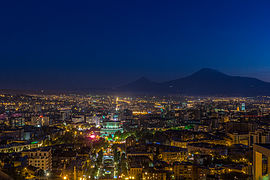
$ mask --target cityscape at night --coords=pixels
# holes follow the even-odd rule
[[[64,95],[35,95],[1,94],[0,98],[1,102],[0,116],[1,128],[1,169],[3,178],[26,179],[231,179],[235,178],[242,179],[257,179],[267,174],[268,168],[267,158],[270,151],[270,119],[270,96],[254,97],[203,97],[181,96],[137,96],[81,95],[76,94]]]
[[[0,180],[175,180],[270,180],[270,20],[270,1],[238,0],[170,0],[123,0],[39,1],[29,0],[25,1],[9,0],[0,3],[0,60],[1,64],[0,77]]]

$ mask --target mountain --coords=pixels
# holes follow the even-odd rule
[[[235,76],[231,76],[218,71],[213,69],[205,68],[194,73],[189,76],[182,78],[165,82],[159,83],[151,81],[145,78],[141,78],[135,81],[124,86],[118,88],[119,91],[137,92],[154,93],[171,94],[194,95],[211,95],[234,96],[249,96],[266,95],[270,95],[270,83],[259,80],[260,79],[245,77]]]
[[[162,84],[154,82],[144,77],[142,77],[130,83],[125,85],[118,88],[117,89],[117,90],[129,92],[136,92],[140,93],[142,92],[146,93],[151,92],[158,92],[162,86]]]

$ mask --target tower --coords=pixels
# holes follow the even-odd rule
[[[245,111],[246,110],[245,107],[245,103],[242,103],[241,107],[241,111]]]

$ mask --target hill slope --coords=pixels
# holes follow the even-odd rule
[[[174,93],[188,95],[214,95],[237,96],[249,96],[266,95],[270,95],[270,83],[259,80],[255,78],[244,77],[227,75],[218,71],[211,69],[205,68],[186,77],[174,80],[161,83],[157,83],[144,78],[138,80],[118,88],[119,91],[137,92],[154,93]]]

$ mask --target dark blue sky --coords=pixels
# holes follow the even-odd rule
[[[88,1],[61,0],[45,1],[33,0],[17,1],[9,0],[0,2],[0,57],[1,63],[0,80],[1,88],[34,87],[60,88],[109,87],[125,83],[138,78],[144,76],[156,81],[161,81],[179,78],[205,67],[214,68],[229,74],[257,77],[270,82],[270,3],[266,1],[242,0],[199,0],[195,1],[189,0],[172,0],[168,1],[148,0],[104,0]]]

